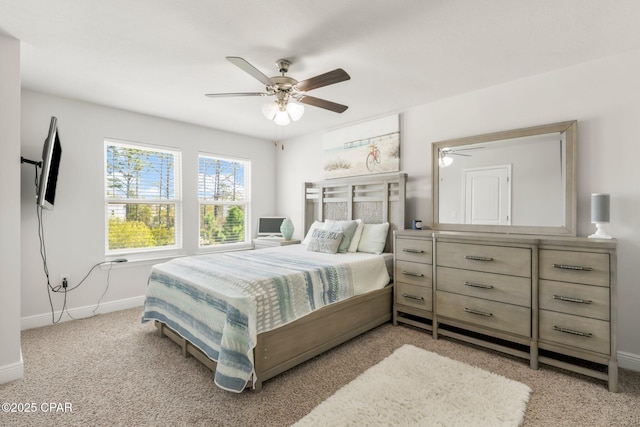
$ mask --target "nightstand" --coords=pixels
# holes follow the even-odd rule
[[[287,240],[283,238],[258,238],[253,240],[255,250],[256,249],[260,249],[270,247],[279,246],[283,246],[295,244],[299,244],[302,242],[299,240],[291,239]]]

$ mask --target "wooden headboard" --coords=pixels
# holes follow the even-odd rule
[[[365,223],[381,223],[386,222],[390,224],[385,252],[393,252],[393,230],[405,229],[406,172],[390,175],[378,175],[329,180],[318,182],[305,182],[304,187],[304,230],[305,236],[314,220],[323,221],[327,219],[338,220],[346,220],[361,219]]]

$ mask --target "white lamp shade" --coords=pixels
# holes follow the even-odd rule
[[[278,106],[276,102],[272,101],[273,102],[269,102],[262,104],[262,107],[261,107],[263,115],[269,120],[273,120],[279,110]]]
[[[591,223],[608,223],[610,220],[610,194],[603,194],[597,193],[591,195]]]
[[[293,102],[289,101],[287,105],[287,111],[292,120],[295,121],[299,120],[303,115],[304,113],[304,107],[301,103]]]
[[[261,107],[263,115],[269,120],[274,121],[277,125],[284,126],[289,124],[291,120],[296,121],[300,119],[304,113],[304,106],[301,104],[296,102],[288,101],[281,101],[280,105],[278,101],[274,101],[265,103]]]
[[[272,119],[277,125],[284,126],[289,124],[291,120],[290,119],[289,115],[286,110],[284,111],[280,111],[280,110],[274,115],[276,116]]]
[[[453,159],[454,158],[444,155],[439,158],[439,166],[442,167],[446,167],[451,165],[453,161]]]

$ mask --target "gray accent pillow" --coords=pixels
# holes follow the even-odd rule
[[[355,220],[338,221],[332,220],[326,220],[325,223],[324,230],[339,232],[343,233],[343,238],[337,252],[344,253],[348,252],[352,238],[353,238],[358,226],[358,222]]]
[[[310,227],[302,243],[303,244],[308,245],[312,237],[313,231],[320,228],[324,228],[324,222],[318,221],[316,220]]]
[[[307,246],[307,250],[311,251],[334,254],[337,253],[338,249],[343,238],[343,233],[329,230],[318,229],[313,231],[309,242]]]

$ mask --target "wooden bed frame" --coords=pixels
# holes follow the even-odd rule
[[[246,386],[261,391],[263,382],[352,338],[391,320],[392,310],[393,286],[387,287],[326,306],[277,329],[259,334],[254,352],[255,380]],[[392,238],[394,229],[404,229],[406,174],[401,174],[361,177],[304,184],[304,229],[306,233],[313,221],[329,219],[340,220],[362,218],[364,223],[378,223],[388,221],[390,225],[385,252],[392,252]],[[163,323],[155,321],[159,336],[166,336],[181,346],[184,357],[193,356],[214,372],[216,368],[216,362],[210,359],[199,349]]]

